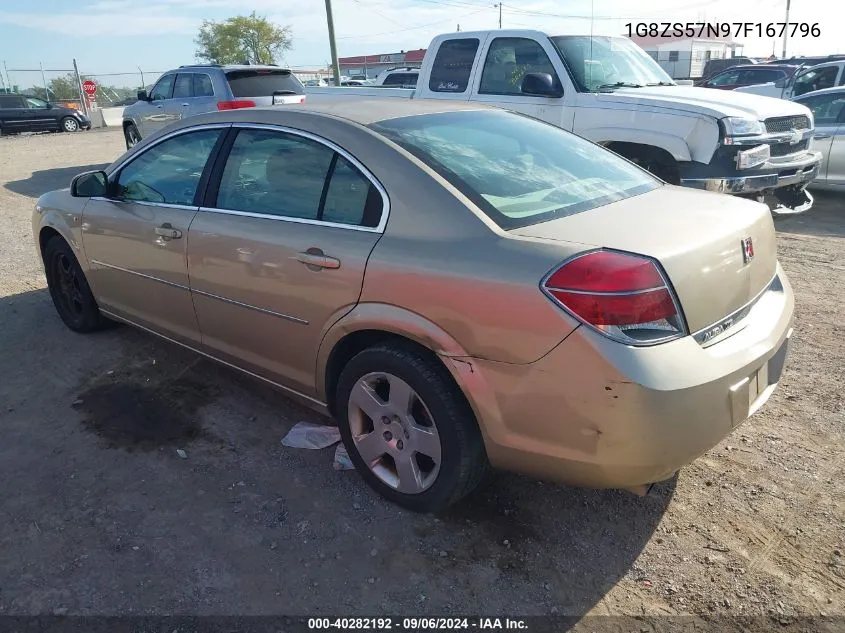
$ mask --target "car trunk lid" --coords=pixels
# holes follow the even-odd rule
[[[704,329],[745,306],[764,290],[775,274],[777,265],[776,236],[770,212],[766,206],[726,195],[692,190],[667,185],[657,190],[570,216],[512,230],[512,234],[533,238],[574,242],[649,256],[659,261],[673,286],[691,333]]]

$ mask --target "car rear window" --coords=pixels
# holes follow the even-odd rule
[[[659,180],[616,154],[569,132],[535,119],[509,112],[490,110],[474,110],[420,115],[382,121],[369,126],[416,156],[463,193],[504,230],[513,229],[579,213],[650,191],[662,186]]]
[[[302,94],[304,89],[298,79],[286,70],[254,69],[256,70],[242,70],[226,72],[226,76],[234,97],[238,98],[271,96],[275,93]]]

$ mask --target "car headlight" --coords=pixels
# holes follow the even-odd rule
[[[728,117],[721,119],[721,121],[726,137],[735,137],[761,135],[765,133],[765,129],[763,123],[757,120],[738,117]]]

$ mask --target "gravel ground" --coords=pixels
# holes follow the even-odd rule
[[[582,614],[765,616],[788,623],[790,616],[845,615],[845,466],[842,387],[845,370],[845,199],[819,194],[816,209],[802,216],[778,220],[780,255],[797,293],[797,329],[782,385],[760,414],[644,500],[622,492],[571,489],[501,473],[476,495],[441,517],[415,515],[385,503],[368,490],[355,473],[332,470],[332,452],[285,449],[279,441],[295,422],[317,418],[273,391],[167,343],[124,326],[93,336],[76,336],[61,324],[50,303],[31,239],[30,212],[37,195],[66,185],[75,173],[112,162],[124,149],[119,131],[0,138],[0,480],[0,614],[429,614],[476,613],[506,615]]]

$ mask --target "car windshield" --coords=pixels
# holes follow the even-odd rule
[[[569,70],[580,91],[601,91],[624,87],[636,87],[662,85],[676,85],[671,77],[641,48],[626,38],[602,36],[558,36],[550,38],[556,47]]]
[[[659,180],[613,153],[573,134],[535,119],[508,112],[479,110],[420,115],[382,121],[369,127],[402,146],[436,171],[471,200],[503,229],[512,229],[578,213],[647,192],[661,186]]]

